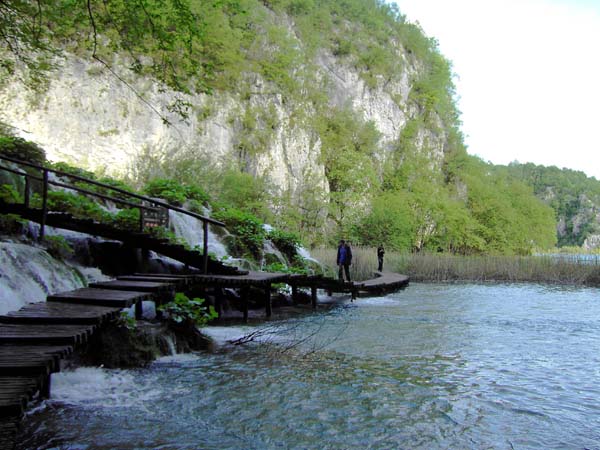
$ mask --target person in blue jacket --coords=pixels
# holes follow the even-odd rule
[[[340,240],[339,245],[337,251],[337,263],[339,270],[339,280],[343,282],[344,280],[344,274],[345,272],[346,281],[349,282],[351,281],[350,276],[350,272],[349,268],[351,264],[352,258],[352,252],[350,247],[344,240]]]

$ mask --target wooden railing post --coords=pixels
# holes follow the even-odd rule
[[[26,174],[25,176],[24,195],[24,204],[25,208],[29,208],[30,204],[30,185],[29,178]]]
[[[43,185],[42,208],[42,218],[41,216],[39,239],[42,240],[44,239],[46,219],[47,217],[48,207],[47,203],[48,197],[48,176],[49,174],[48,169],[43,169]]]
[[[203,266],[204,274],[208,274],[208,223],[207,221],[203,221]]]

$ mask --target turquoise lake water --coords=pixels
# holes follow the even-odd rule
[[[144,370],[114,371],[98,368],[82,368],[53,376],[53,398],[30,412],[25,421],[19,448],[100,449],[431,449],[443,448],[554,449],[600,449],[600,288],[561,288],[527,284],[518,285],[412,284],[407,289],[385,297],[363,299],[342,305],[330,311],[249,328],[223,327],[211,331],[221,343],[216,352],[163,358]],[[224,341],[250,331],[261,331],[258,342],[234,348]]]

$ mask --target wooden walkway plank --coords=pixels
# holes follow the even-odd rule
[[[173,277],[169,275],[158,276],[140,275],[128,275],[116,277],[118,281],[122,281],[146,283],[167,283],[179,285],[186,285],[190,283],[192,277],[187,277],[183,278],[179,277]]]
[[[268,286],[273,283],[284,282],[289,276],[288,274],[280,273],[258,272],[250,272],[245,275],[194,275],[193,284],[203,286],[201,285],[220,287],[238,287],[248,285]]]
[[[92,325],[50,325],[28,324],[0,324],[0,344],[35,345],[77,345],[85,343],[96,327]]]
[[[176,285],[172,283],[152,281],[134,281],[118,279],[118,280],[102,282],[90,283],[88,287],[98,289],[106,289],[128,291],[151,292],[171,291]]]
[[[47,297],[47,302],[61,302],[113,307],[118,308],[127,308],[139,301],[152,299],[152,293],[135,291],[127,291],[104,289],[83,288],[72,291],[59,293]]]
[[[15,442],[18,430],[18,425],[20,421],[19,417],[9,416],[3,417],[0,407],[0,448],[6,450],[11,450],[15,448]]]
[[[17,418],[22,415],[28,402],[33,396],[42,386],[44,378],[40,376],[10,377],[0,376],[0,419],[11,418]]]
[[[53,302],[41,302],[27,305],[17,311],[7,313],[6,315],[0,316],[0,323],[59,324],[100,324],[107,320],[117,317],[120,312],[121,308]]]

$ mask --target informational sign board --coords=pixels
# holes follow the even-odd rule
[[[167,209],[148,201],[142,201],[142,205],[148,207],[157,208],[154,210],[140,209],[141,213],[141,223],[143,228],[150,228],[162,226],[163,227],[168,228],[169,224],[169,214]]]

